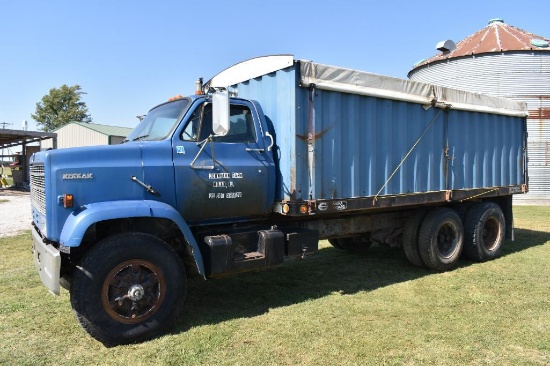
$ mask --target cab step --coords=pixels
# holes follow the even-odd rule
[[[217,277],[239,272],[259,270],[265,269],[282,264],[285,256],[303,256],[318,251],[318,231],[296,228],[288,228],[281,230],[273,226],[270,230],[245,231],[233,232],[225,234],[205,236],[202,251],[207,277]]]
[[[258,259],[264,259],[265,257],[262,253],[256,252],[249,252],[247,253],[239,253],[234,255],[234,260],[235,262],[251,260]]]

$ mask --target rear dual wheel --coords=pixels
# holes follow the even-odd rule
[[[444,271],[455,268],[462,250],[470,260],[482,262],[497,258],[500,254],[504,242],[505,232],[505,217],[499,205],[493,202],[478,202],[469,204],[462,204],[457,206],[457,210],[442,207],[434,208],[426,214],[426,210],[419,210],[413,213],[406,221],[403,227],[403,249],[408,260],[413,264],[419,266],[425,265],[433,269]]]
[[[414,212],[405,222],[403,228],[402,244],[404,252],[409,262],[417,266],[426,266],[433,269],[441,271],[446,271],[456,267],[463,245],[463,239],[464,235],[462,222],[459,215],[453,209],[442,207],[438,207],[430,210],[424,209],[420,209]]]
[[[500,206],[493,202],[481,202],[473,205],[467,212],[465,222],[465,234],[466,238],[464,246],[464,253],[470,260],[482,262],[494,259],[499,256],[503,245],[505,233],[505,218]]]
[[[418,246],[420,255],[425,265],[433,269],[440,271],[447,271],[456,267],[462,251],[464,235],[463,226],[460,218],[456,211],[449,208],[442,207],[438,207],[431,210],[422,221],[418,238]]]
[[[405,222],[403,227],[402,240],[402,245],[405,255],[411,264],[421,267],[425,266],[419,251],[418,242],[418,236],[422,222],[428,211],[429,210],[423,209],[419,209],[411,214],[411,215]]]

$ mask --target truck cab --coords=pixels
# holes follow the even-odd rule
[[[254,101],[228,97],[226,93],[214,104],[211,96],[203,95],[175,99],[154,107],[121,145],[43,151],[36,154],[31,158],[32,200],[33,225],[37,242],[55,244],[73,259],[62,261],[61,255],[55,255],[55,261],[60,268],[61,275],[55,275],[59,270],[39,272],[51,292],[59,293],[59,277],[72,272],[79,254],[103,238],[118,232],[131,230],[148,231],[156,235],[162,219],[172,221],[173,231],[179,231],[185,239],[181,239],[193,254],[193,260],[199,274],[208,276],[209,266],[204,267],[200,248],[191,231],[197,226],[226,225],[263,220],[271,214],[275,197],[276,172],[272,149],[274,142],[259,104]],[[49,251],[43,250],[42,260],[46,260]],[[220,116],[219,106],[225,114]]]
[[[165,286],[172,287],[176,297],[183,299],[181,284],[186,272],[192,272],[204,277],[213,277],[241,271],[265,268],[282,263],[284,252],[283,234],[263,223],[251,231],[238,228],[240,221],[245,227],[264,220],[271,214],[275,195],[276,172],[272,149],[274,142],[259,104],[251,100],[229,98],[226,93],[213,104],[212,96],[201,95],[175,99],[153,108],[121,145],[42,151],[31,158],[31,192],[33,223],[33,250],[37,269],[43,282],[53,294],[59,294],[61,286],[72,289],[72,302],[77,312],[86,313],[88,308],[82,305],[82,299],[90,294],[79,290],[94,285],[90,273],[115,266],[117,271],[95,275],[105,279],[96,299],[99,305],[116,324],[124,324],[134,318],[145,320],[165,301],[161,295],[162,287],[146,287],[143,278],[125,288],[125,294],[112,295],[121,277],[137,271]],[[147,260],[135,260],[135,256],[150,257],[139,251],[165,253],[159,261],[176,268],[169,271]],[[143,302],[142,295],[157,299],[141,306],[142,315],[129,308]],[[223,228],[224,236],[207,229],[202,235],[199,228],[211,226]],[[103,261],[106,256],[116,258],[112,250],[121,255],[117,264]],[[107,336],[93,335],[104,341],[118,337],[118,330]],[[77,317],[86,328],[100,329],[96,324],[89,325],[83,318]],[[81,273],[82,261],[92,261],[90,268]],[[171,306],[166,316],[172,316],[178,307]],[[117,251],[116,247],[124,248],[124,253]]]
[[[174,166],[178,190],[177,205],[184,218],[191,223],[207,220],[225,221],[246,220],[253,218],[265,218],[272,210],[275,192],[275,163],[270,148],[272,141],[266,138],[267,127],[259,106],[255,102],[233,99],[229,109],[229,129],[225,135],[216,135],[212,133],[212,102],[201,101],[183,124],[183,130],[173,136]]]

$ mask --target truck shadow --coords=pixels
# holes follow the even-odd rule
[[[515,229],[515,241],[507,240],[503,248],[501,256],[507,256],[524,250],[529,248],[538,246],[543,245],[550,240],[550,232],[542,231],[538,231],[523,229]]]
[[[290,260],[282,266],[262,272],[244,273],[225,278],[204,281],[200,280],[189,280],[188,295],[184,312],[173,329],[176,334],[197,326],[214,324],[232,319],[253,317],[266,313],[271,309],[290,305],[326,296],[335,293],[345,295],[372,291],[383,287],[432,275],[436,272],[409,264],[401,249],[373,246],[364,254],[354,254],[327,247],[320,249],[318,253],[303,259]],[[550,233],[516,229],[516,241],[506,241],[502,256],[508,256],[526,249],[544,244],[550,240]],[[474,262],[462,259],[459,267],[471,266]]]
[[[373,246],[366,254],[354,254],[327,247],[321,249],[316,254],[308,256],[304,259],[293,259],[286,261],[284,265],[261,272],[244,273],[225,278],[204,281],[198,280],[190,280],[184,313],[174,332],[180,332],[193,327],[221,322],[232,319],[252,317],[263,314],[274,308],[282,307],[326,296],[335,292],[342,294],[352,294],[362,291],[371,291],[388,285],[418,278],[430,274],[429,271],[408,264],[401,250],[377,246]]]

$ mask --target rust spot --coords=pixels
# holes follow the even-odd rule
[[[312,139],[314,141],[321,138],[329,130],[334,126],[330,126],[320,132],[315,134]],[[304,141],[308,141],[308,136],[296,134],[296,137],[301,140]]]
[[[290,198],[291,200],[295,200],[297,199],[296,186],[296,170],[295,166],[292,166],[290,170],[290,193],[289,191]]]
[[[503,22],[494,22],[457,43],[456,48],[450,52],[440,53],[416,65],[414,69],[439,61],[450,59],[454,59],[459,57],[510,51],[546,51],[547,49],[534,46],[530,42],[534,38],[548,40],[546,38],[534,35],[514,26],[511,26]]]
[[[550,108],[540,108],[533,110],[529,110],[529,118],[532,119],[550,119]]]
[[[522,98],[527,99],[533,99],[546,100],[550,100],[550,95],[521,95]]]

